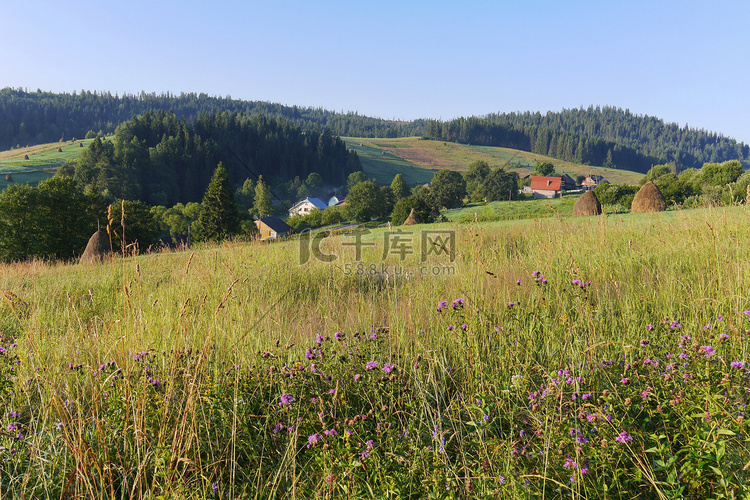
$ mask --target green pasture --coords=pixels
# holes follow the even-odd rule
[[[537,200],[556,209],[554,217],[498,222],[471,221],[352,232],[306,240],[197,246],[187,251],[108,257],[100,264],[25,262],[0,266],[0,447],[0,493],[3,498],[744,498],[750,495],[750,421],[747,417],[750,354],[750,208],[742,206],[611,217],[566,217],[563,200]]]
[[[351,138],[343,138],[348,148],[357,152],[361,161],[363,170],[369,178],[374,178],[379,185],[389,184],[397,174],[401,174],[407,184],[412,187],[431,182],[435,171],[406,160],[375,146],[371,142],[363,143],[363,139]]]
[[[430,181],[435,170],[444,169],[463,171],[474,161],[483,160],[493,167],[499,166],[519,173],[521,177],[531,174],[537,163],[548,162],[554,165],[559,173],[566,173],[572,176],[593,174],[602,175],[612,184],[637,184],[643,175],[637,172],[571,163],[541,155],[507,148],[476,146],[421,139],[416,137],[409,138],[383,139],[343,138],[349,148],[357,151],[362,161],[363,169],[368,176],[373,177],[381,184],[388,184],[397,173],[401,173],[410,185],[422,184]]]

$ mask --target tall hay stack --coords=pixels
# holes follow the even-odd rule
[[[666,210],[666,202],[659,188],[651,181],[643,186],[634,197],[631,208],[631,213],[641,213],[660,212]]]
[[[410,213],[406,220],[403,223],[403,225],[414,225],[419,224],[414,208],[412,208]]]
[[[7,175],[6,173],[5,180],[8,182],[13,182],[13,178],[11,174],[9,172]]]
[[[587,191],[575,202],[573,209],[572,216],[576,217],[583,216],[593,216],[602,214],[602,208],[600,202],[593,191]]]
[[[84,252],[80,259],[80,263],[95,263],[103,261],[107,256],[111,254],[111,246],[107,232],[100,229],[93,235],[88,242]]]

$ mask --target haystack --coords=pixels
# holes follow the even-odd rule
[[[98,230],[90,239],[80,260],[81,263],[89,263],[100,262],[111,253],[111,247],[108,235],[105,230]]]
[[[58,153],[61,153],[62,151],[61,147],[60,149],[59,147],[57,150]]]
[[[8,182],[13,182],[13,179],[11,174],[9,172],[7,175],[6,173],[5,180]]]
[[[602,209],[601,204],[593,191],[587,191],[578,199],[574,205],[572,214],[574,217],[581,216],[587,216],[602,215]]]
[[[24,160],[28,160],[29,158],[28,154],[25,154],[23,157]]]
[[[652,182],[648,182],[641,188],[635,196],[632,203],[631,210],[632,213],[645,213],[665,211],[666,209],[666,202],[659,188]]]
[[[412,208],[410,213],[406,220],[403,223],[403,225],[412,225],[419,224],[414,208]]]
[[[80,142],[79,144],[79,148],[85,147],[84,146],[83,142]]]

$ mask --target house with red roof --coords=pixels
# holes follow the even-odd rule
[[[555,198],[561,196],[561,191],[562,177],[556,177],[532,176],[530,188],[535,198]]]

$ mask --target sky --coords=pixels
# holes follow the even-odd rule
[[[750,3],[745,0],[683,1],[641,0],[513,0],[444,2],[439,0],[320,1],[274,0],[259,1],[131,0],[124,2],[75,0],[0,0],[0,86],[57,92],[108,91],[113,93],[192,92],[357,113],[389,119],[451,118],[517,111],[557,111],[591,105],[614,106],[679,124],[720,133],[750,144],[750,101],[746,98],[750,84]]]

